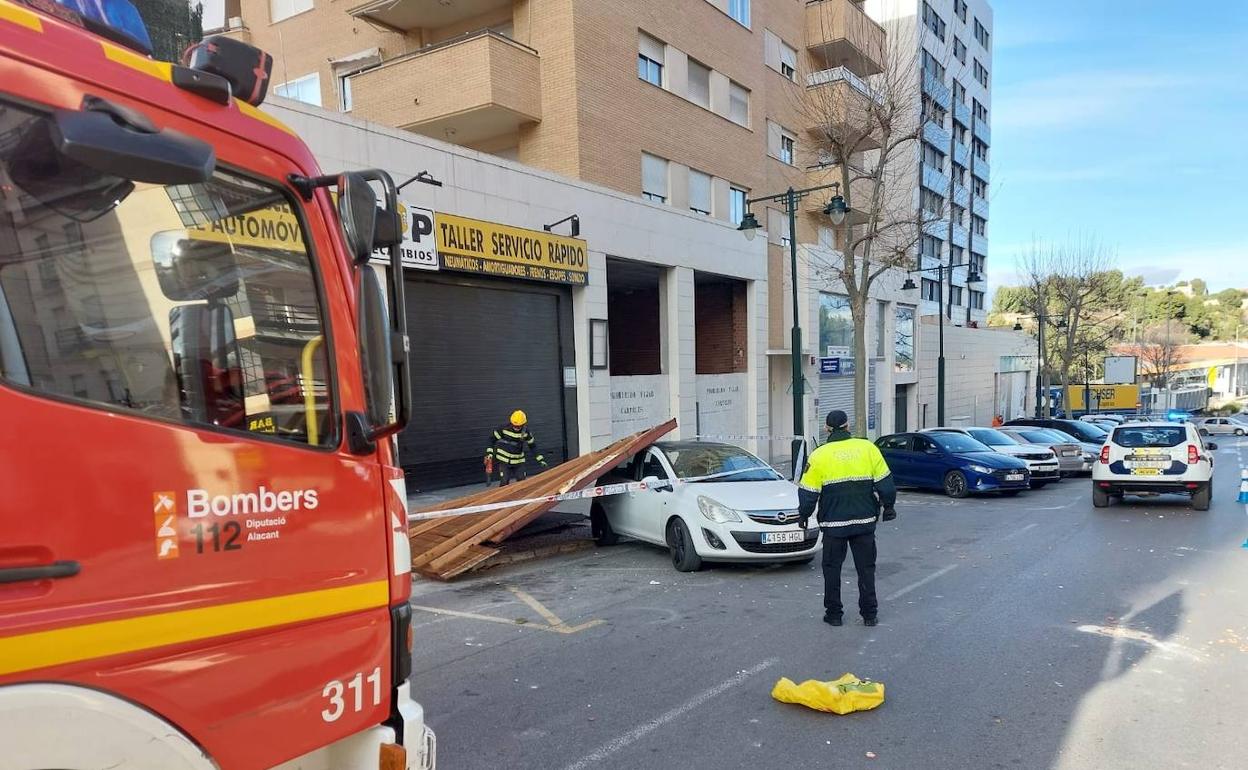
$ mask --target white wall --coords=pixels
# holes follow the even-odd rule
[[[1035,341],[1023,332],[1001,329],[955,327],[945,325],[946,372],[946,422],[952,425],[989,425],[997,407],[1000,360],[1002,356],[1035,356]],[[918,345],[922,362],[919,372],[918,405],[915,428],[935,427],[937,423],[937,401],[938,317],[923,317]],[[1034,369],[1026,373],[1026,382],[1034,382]],[[1030,393],[1026,402],[1030,409],[1035,407]],[[1017,415],[1004,415],[1008,419]]]
[[[693,435],[695,425],[696,381],[694,372],[693,289],[694,270],[750,281],[752,289],[748,379],[748,433],[766,433],[769,429],[766,359],[767,322],[766,303],[766,239],[746,240],[732,224],[674,209],[475,151],[280,98],[273,98],[263,107],[304,138],[324,172],[381,167],[401,182],[425,170],[444,184],[440,189],[414,182],[403,192],[416,206],[535,230],[575,212],[581,218],[581,237],[588,241],[590,268],[589,285],[573,289],[575,347],[577,367],[579,444],[582,452],[603,447],[613,439],[610,373],[589,368],[588,319],[607,317],[606,255],[671,267],[671,330],[668,339],[668,399],[681,425],[673,437]]]

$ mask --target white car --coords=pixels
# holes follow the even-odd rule
[[[1088,447],[1073,437],[1055,430],[1025,426],[1005,426],[998,429],[1020,443],[1047,446],[1058,458],[1060,471],[1063,476],[1090,473],[1099,452],[1100,446]]]
[[[1191,495],[1193,509],[1209,510],[1212,488],[1215,444],[1204,441],[1193,424],[1169,422],[1128,423],[1117,427],[1103,446],[1092,473],[1093,505],[1099,508],[1107,507],[1111,501],[1129,494],[1150,496],[1167,493]]]
[[[613,545],[621,535],[668,548],[677,571],[696,571],[704,561],[809,561],[819,548],[820,532],[813,522],[805,530],[799,525],[798,488],[762,460],[738,447],[726,444],[690,441],[658,442],[634,456],[599,481],[604,484],[628,481],[665,482],[669,485],[599,498],[591,506],[591,525],[598,544]]]
[[[967,435],[988,446],[994,451],[1021,459],[1027,463],[1030,476],[1030,488],[1039,489],[1050,483],[1062,480],[1059,460],[1049,446],[1019,442],[1014,438],[996,429],[979,427],[941,427],[929,429],[922,432],[955,432]]]
[[[1201,436],[1214,435],[1228,435],[1243,436],[1248,430],[1244,425],[1233,420],[1223,417],[1211,417],[1194,421]]]

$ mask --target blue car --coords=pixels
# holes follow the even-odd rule
[[[1030,481],[1026,463],[1022,460],[996,452],[969,436],[958,433],[900,433],[882,437],[876,441],[898,485],[943,490],[949,497],[962,498],[970,494],[994,492],[1012,496],[1029,487]]]

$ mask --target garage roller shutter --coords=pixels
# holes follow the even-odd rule
[[[550,292],[503,289],[417,280],[407,282],[407,303],[413,377],[413,420],[400,436],[400,461],[415,489],[429,490],[484,481],[482,461],[492,430],[506,422],[513,409],[524,409],[541,452],[552,465],[566,459],[564,411],[559,336],[559,294]]]

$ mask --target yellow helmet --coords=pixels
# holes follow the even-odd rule
[[[513,426],[517,427],[521,427],[527,424],[527,416],[522,410],[516,410],[511,414],[510,421]]]

